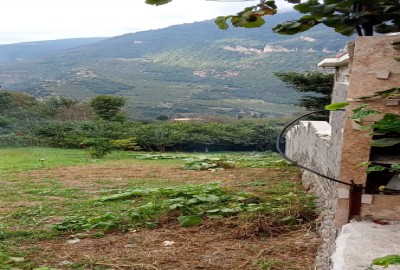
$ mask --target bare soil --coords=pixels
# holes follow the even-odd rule
[[[42,265],[56,266],[60,269],[69,269],[68,264],[81,262],[83,267],[75,269],[131,269],[182,270],[186,269],[201,270],[261,269],[278,270],[303,270],[314,269],[314,260],[318,243],[318,239],[310,225],[305,226],[297,230],[284,234],[279,233],[271,235],[254,234],[246,231],[255,224],[238,223],[235,218],[219,220],[207,220],[200,226],[184,228],[169,221],[167,216],[159,228],[107,234],[103,237],[97,238],[92,235],[66,235],[59,238],[24,244],[23,249],[29,249],[32,259]],[[214,181],[221,181],[227,186],[234,187],[249,191],[257,192],[257,188],[243,184],[257,180],[264,180],[276,176],[280,171],[276,169],[237,168],[219,172],[181,170],[178,165],[126,164],[119,162],[113,163],[45,169],[15,174],[14,176],[39,181],[46,178],[57,179],[66,187],[79,187],[93,194],[104,188],[118,184],[122,187],[133,180],[144,179],[151,179],[171,182],[198,183]],[[298,175],[291,173],[288,178],[298,182]],[[80,239],[76,244],[67,241],[76,237]],[[20,202],[13,205],[6,205],[8,209],[19,206]]]

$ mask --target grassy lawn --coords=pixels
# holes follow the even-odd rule
[[[204,269],[312,269],[317,243],[313,230],[315,214],[313,198],[301,188],[298,170],[288,165],[274,154],[234,153],[211,154],[115,152],[100,160],[90,159],[83,150],[75,150],[44,148],[12,148],[0,150],[0,269],[46,270],[53,269]]]

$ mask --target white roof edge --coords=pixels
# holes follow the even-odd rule
[[[349,54],[347,53],[345,53],[337,57],[328,57],[321,60],[317,65],[319,67],[335,67],[344,65],[349,63]]]

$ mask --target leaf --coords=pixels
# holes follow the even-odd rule
[[[377,265],[387,267],[390,265],[396,265],[400,264],[400,255],[388,255],[386,256],[374,259],[373,261],[373,265]]]
[[[400,88],[391,88],[386,90],[375,92],[375,94],[380,96],[381,97],[388,97],[393,94],[399,94],[400,92]]]
[[[353,115],[349,118],[354,119],[360,119],[367,116],[379,114],[382,112],[371,109],[367,108],[367,106],[366,104],[362,104],[361,106],[353,110]]]
[[[214,21],[214,22],[219,28],[220,29],[224,30],[228,29],[229,25],[226,22],[227,19],[231,17],[232,16],[221,16],[217,17]]]
[[[377,139],[373,140],[372,139],[371,146],[376,147],[386,147],[395,145],[399,143],[400,143],[400,138],[384,138],[382,139]]]
[[[106,221],[104,222],[100,222],[95,224],[91,226],[91,228],[96,229],[100,229],[104,231],[108,231],[115,230],[117,227],[118,229],[118,223],[114,221]]]
[[[400,134],[400,115],[392,114],[387,112],[381,120],[377,121],[373,126],[376,132],[383,133],[395,133]]]
[[[364,171],[368,174],[372,172],[383,171],[387,168],[384,167],[379,165],[374,165],[369,167]]]
[[[307,2],[303,3],[293,6],[295,7],[293,8],[301,13],[306,13],[310,12],[311,8],[310,9],[310,4]]]
[[[350,36],[354,34],[355,32],[355,25],[345,24],[347,23],[341,23],[335,27],[335,31],[341,34],[346,36]]]
[[[170,208],[171,210],[183,207],[183,205],[179,203],[175,204],[173,204],[169,206],[169,210]]]
[[[189,227],[198,225],[202,224],[202,218],[199,216],[182,216],[177,219],[182,227]]]
[[[206,199],[206,202],[218,202],[220,199],[221,198],[215,195],[208,195]]]
[[[400,164],[398,163],[393,163],[392,165],[391,163],[390,170],[388,171],[393,172],[399,172],[400,170]]]
[[[325,109],[330,111],[334,111],[340,109],[341,109],[349,105],[349,103],[347,102],[339,102],[337,103],[333,103],[325,106]]]
[[[356,165],[356,167],[368,166],[372,164],[371,163],[370,161],[366,161],[362,162]]]
[[[254,28],[262,26],[264,23],[265,25],[265,20],[260,16],[253,15],[253,16],[244,17],[234,16],[231,19],[231,23],[236,27]]]
[[[282,24],[279,24],[271,30],[279,34],[290,35],[291,35],[306,31],[308,30],[317,24],[318,24],[318,21],[314,18],[310,18],[310,16],[306,16],[297,21],[288,21]]]
[[[208,210],[205,212],[210,213],[215,213],[220,212],[220,209],[210,209],[212,210]]]
[[[225,214],[230,213],[234,213],[239,212],[235,209],[231,208],[222,208],[221,211],[223,213],[227,213]]]
[[[157,6],[166,4],[172,1],[173,0],[146,0],[145,4],[146,2],[146,4],[155,5]]]

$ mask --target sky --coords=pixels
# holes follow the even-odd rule
[[[235,14],[247,6],[257,4],[259,1],[233,2],[218,2],[202,0],[174,0],[168,4],[157,7],[145,4],[145,0],[0,0],[1,9],[0,22],[0,44],[6,44],[31,41],[48,40],[83,37],[108,37],[145,30],[163,28],[167,26],[216,18],[217,16]],[[278,6],[287,9],[289,4],[282,3]]]

